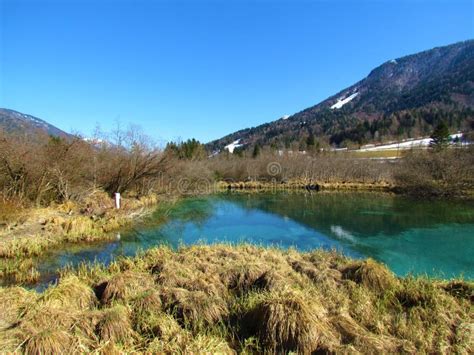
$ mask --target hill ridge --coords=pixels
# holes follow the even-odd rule
[[[371,70],[367,76],[359,81],[314,105],[288,116],[257,126],[240,130],[208,143],[207,147],[212,151],[222,150],[225,146],[237,140],[247,148],[257,144],[261,146],[288,147],[295,144],[304,149],[305,141],[310,135],[315,135],[322,144],[341,146],[381,141],[385,139],[398,139],[429,135],[434,125],[441,120],[446,120],[453,131],[474,129],[474,103],[474,40],[470,39],[445,46],[440,46],[420,52],[389,60]]]
[[[25,114],[15,110],[4,108],[0,108],[0,128],[9,133],[20,133],[27,132],[25,133],[43,132],[49,135],[66,138],[71,137],[71,135],[44,120],[29,114]]]

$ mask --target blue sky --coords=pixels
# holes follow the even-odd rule
[[[42,118],[64,130],[90,135],[98,123],[103,130],[112,129],[117,121],[139,125],[151,136],[159,140],[185,139],[193,137],[205,142],[240,129],[271,121],[313,105],[364,77],[375,67],[390,59],[474,37],[474,1],[276,1],[188,0],[84,1],[0,0],[0,107],[10,108]]]

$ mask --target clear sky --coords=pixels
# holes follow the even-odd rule
[[[98,123],[103,130],[111,129],[118,119],[122,125],[138,124],[151,136],[160,140],[194,137],[205,142],[240,129],[271,121],[313,105],[363,78],[375,67],[390,59],[434,47],[474,38],[474,1],[448,1],[297,1],[178,0],[92,1],[0,0],[0,107],[10,108],[42,118],[64,130],[90,135]]]

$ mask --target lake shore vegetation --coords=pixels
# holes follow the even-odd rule
[[[203,145],[193,140],[159,148],[139,131],[116,132],[110,141],[74,139],[70,140],[41,136],[28,137],[2,134],[0,138],[1,227],[0,236],[0,305],[3,316],[0,322],[0,347],[8,352],[43,353],[79,352],[212,353],[299,352],[442,352],[469,353],[472,349],[472,283],[460,280],[448,282],[420,277],[397,278],[383,265],[371,260],[355,261],[336,253],[318,250],[306,253],[245,245],[235,246],[223,245],[183,247],[176,251],[166,247],[152,249],[134,258],[120,258],[108,266],[97,264],[59,270],[59,280],[41,293],[21,287],[38,281],[41,277],[34,258],[66,242],[79,243],[115,238],[114,231],[127,227],[160,206],[166,220],[166,207],[184,196],[213,193],[225,190],[240,191],[280,190],[303,191],[338,190],[406,192],[423,191],[430,196],[467,196],[473,187],[472,149],[410,152],[398,161],[361,159],[339,153],[283,154],[267,149],[209,157]],[[118,191],[122,196],[121,209],[115,209],[113,196]]]
[[[184,196],[215,193],[225,190],[242,191],[294,190],[315,192],[323,190],[400,192],[427,197],[472,197],[474,182],[474,156],[472,147],[414,151],[405,152],[400,160],[356,158],[351,153],[310,151],[306,154],[282,152],[266,147],[210,155],[205,146],[195,140],[169,144],[162,149],[136,127],[125,130],[117,130],[109,134],[99,133],[96,138],[85,140],[78,136],[73,139],[56,138],[40,134],[21,135],[0,133],[0,280],[17,283],[30,283],[40,278],[33,258],[64,242],[81,243],[115,238],[113,231],[130,225],[160,204],[164,205]],[[121,210],[114,209],[113,194],[120,192],[123,196]]]
[[[182,247],[176,251],[164,246],[150,250],[134,258],[120,258],[107,267],[100,264],[84,265],[75,270],[63,269],[59,281],[41,293],[14,286],[0,288],[0,305],[3,317],[0,323],[0,347],[6,352],[47,353],[75,352],[212,353],[328,353],[399,353],[432,352],[469,354],[472,350],[472,302],[473,284],[462,280],[439,281],[417,277],[397,278],[384,266],[372,260],[351,260],[338,253],[318,250],[308,253],[247,245],[220,245]]]

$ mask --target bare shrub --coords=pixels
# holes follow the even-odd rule
[[[150,138],[143,133],[136,127],[132,127],[127,131],[116,130],[113,142],[104,141],[98,145],[97,150],[96,162],[97,182],[105,191],[111,194],[115,192],[124,192],[133,189],[140,193],[146,194],[152,191],[150,182],[159,178],[161,173],[167,168],[169,157],[162,152]]]
[[[209,160],[209,169],[213,171],[216,177],[225,181],[275,181],[282,182],[292,179],[298,179],[309,182],[315,181],[324,183],[339,182],[358,182],[367,183],[392,181],[390,164],[366,159],[356,159],[336,153],[331,153],[308,155],[297,152],[293,154],[280,154],[268,150],[261,153],[257,158],[222,155]]]
[[[166,171],[170,160],[155,143],[138,129],[132,128],[128,130],[116,132],[114,141],[96,139],[87,141],[78,136],[70,139],[51,137],[40,133],[27,135],[6,134],[0,131],[0,194],[5,201],[33,202],[37,205],[47,205],[53,202],[62,202],[70,200],[83,200],[93,191],[101,188],[111,195],[116,192],[132,192],[139,196],[151,194],[155,189],[161,174]]]
[[[404,158],[396,171],[394,175],[396,181],[401,190],[416,195],[424,195],[447,196],[463,194],[474,186],[474,148],[472,146],[465,148],[461,148],[447,149],[439,151],[432,150],[422,151],[412,151]]]
[[[215,179],[215,177],[205,161],[201,160],[186,160],[172,159],[165,174],[162,176],[161,185],[161,191],[173,194],[176,193],[183,195],[190,195],[207,194],[212,192],[212,183]]]

